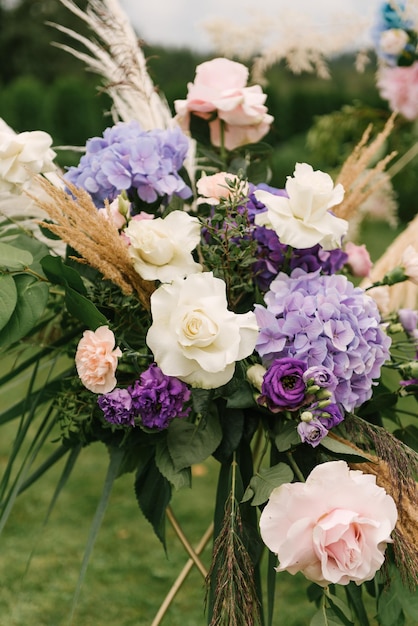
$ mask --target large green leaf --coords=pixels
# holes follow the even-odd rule
[[[152,455],[145,464],[142,464],[137,473],[135,483],[135,492],[138,503],[145,517],[151,524],[155,533],[166,549],[165,530],[165,520],[166,510],[171,498],[171,488],[169,482],[161,473],[156,466],[154,457]]]
[[[65,264],[62,259],[58,257],[46,256],[41,260],[41,264],[44,271],[49,280],[54,283],[70,287],[81,294],[86,295],[87,291],[82,279],[77,271],[73,268]]]
[[[180,470],[176,470],[172,459],[169,452],[166,440],[161,440],[156,447],[156,465],[161,473],[170,483],[176,490],[186,487],[191,487],[191,471],[190,467],[184,468]]]
[[[362,455],[353,450],[353,448],[348,445],[333,438],[328,436],[327,436],[321,440],[320,445],[337,458],[341,458],[349,462],[358,462],[371,461],[368,457]]]
[[[10,270],[21,270],[30,266],[33,261],[33,256],[29,251],[4,243],[0,243],[0,267]]]
[[[12,276],[8,275],[0,275],[0,331],[8,323],[15,309],[17,301],[17,290],[15,282]]]
[[[222,431],[217,413],[214,409],[206,417],[201,419],[197,425],[183,420],[173,420],[168,429],[167,438],[168,450],[173,461],[174,467],[177,471],[203,461],[211,455],[219,445],[222,439]]]
[[[34,277],[23,274],[14,277],[17,291],[17,303],[12,315],[8,322],[0,332],[0,348],[4,348],[9,346],[21,339],[37,324],[45,309],[48,300],[49,292],[47,284],[42,282],[37,281]]]
[[[280,463],[270,468],[262,469],[252,477],[243,497],[242,501],[252,500],[251,504],[254,506],[259,506],[268,500],[273,489],[285,483],[290,483],[293,479],[293,472],[287,464],[283,463]]]
[[[79,293],[70,287],[66,287],[66,291],[65,302],[69,313],[82,322],[92,330],[96,330],[98,327],[109,324],[107,318],[98,310],[94,304],[83,295]]]

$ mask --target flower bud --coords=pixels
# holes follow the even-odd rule
[[[399,369],[402,375],[411,378],[418,378],[418,361],[411,361],[400,366]]]
[[[311,422],[314,417],[313,413],[309,411],[303,411],[300,416],[301,421],[306,422]]]
[[[261,392],[263,378],[266,372],[266,368],[265,368],[260,364],[256,364],[249,367],[246,374],[247,376],[247,380],[257,389]]]

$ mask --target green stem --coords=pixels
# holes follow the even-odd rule
[[[286,455],[291,466],[295,474],[300,481],[301,482],[305,482],[305,478],[299,467],[295,461],[293,456],[291,452],[286,452]]]

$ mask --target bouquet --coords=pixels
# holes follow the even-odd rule
[[[370,624],[363,602],[366,593],[374,597],[379,624],[397,624],[413,614],[412,593],[418,578],[416,511],[416,425],[405,417],[417,394],[417,310],[404,307],[384,312],[378,290],[408,281],[418,285],[418,253],[411,244],[385,275],[362,288],[357,282],[370,274],[371,262],[365,246],[349,241],[349,225],[359,206],[370,196],[392,154],[370,164],[394,126],[394,116],[389,116],[384,130],[371,141],[369,129],[335,179],[301,160],[280,187],[269,181],[268,144],[262,142],[274,121],[261,86],[250,84],[247,66],[220,56],[199,65],[183,99],[175,101],[175,116],[151,82],[140,48],[115,0],[90,1],[86,14],[68,0],[60,0],[109,44],[106,50],[82,38],[90,54],[73,52],[108,80],[115,120],[101,136],[89,139],[79,163],[61,172],[55,166],[51,138],[40,130],[17,135],[7,128],[2,132],[1,183],[4,194],[22,194],[35,216],[31,221],[5,220],[0,246],[1,268],[0,346],[6,354],[18,354],[10,372],[3,374],[0,384],[33,371],[26,397],[1,411],[2,424],[23,415],[2,485],[2,525],[6,522],[16,496],[59,459],[67,457],[61,487],[82,448],[101,441],[109,450],[109,466],[83,568],[83,573],[115,479],[131,471],[138,505],[166,547],[165,521],[172,518],[176,490],[191,486],[191,468],[212,456],[220,466],[214,513],[213,554],[207,580],[206,612],[209,624],[273,624],[274,590],[282,571],[305,574],[314,604],[312,624]],[[39,451],[58,428],[57,448],[39,468],[32,469]],[[266,608],[260,576],[260,560],[268,552]],[[12,479],[18,451],[30,436],[30,450]],[[38,376],[43,361],[58,363],[46,380]],[[388,621],[387,606],[396,604],[396,619]],[[195,564],[200,556],[185,542]]]

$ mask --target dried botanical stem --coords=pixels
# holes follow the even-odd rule
[[[342,167],[336,182],[342,184],[345,190],[345,196],[343,202],[337,206],[333,210],[338,217],[349,220],[354,217],[359,206],[384,183],[379,175],[384,171],[388,163],[393,160],[397,153],[393,152],[380,159],[374,167],[370,168],[370,164],[394,128],[395,112],[388,119],[382,131],[369,144],[372,128],[370,124],[365,131],[361,139],[344,163]]]
[[[66,181],[70,194],[65,189],[56,186],[44,178],[40,176],[36,178],[45,195],[40,197],[30,196],[36,204],[42,208],[54,223],[40,222],[42,226],[57,235],[79,254],[81,258],[74,257],[76,261],[87,264],[96,269],[107,279],[118,285],[125,294],[131,294],[135,292],[141,303],[148,310],[150,297],[155,288],[154,283],[143,280],[135,270],[126,245],[113,223],[109,220],[99,217],[97,208],[87,192]]]
[[[199,570],[203,577],[205,579],[207,575],[207,571],[206,569],[197,555],[195,550],[193,549],[182,530],[177,520],[171,507],[169,505],[166,510],[166,514],[176,534],[189,555],[193,562]]]

